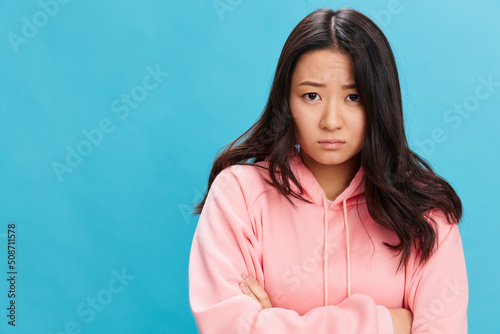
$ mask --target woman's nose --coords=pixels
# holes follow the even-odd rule
[[[331,102],[326,105],[323,114],[320,124],[321,128],[329,131],[333,131],[337,129],[342,127],[341,106],[336,102]]]

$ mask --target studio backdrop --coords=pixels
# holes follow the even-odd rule
[[[381,27],[393,47],[398,66],[404,102],[405,124],[410,146],[456,189],[465,206],[461,229],[469,281],[469,333],[500,333],[498,314],[500,270],[498,266],[500,227],[497,209],[500,198],[498,130],[500,119],[500,44],[498,39],[500,4],[497,0],[466,1],[396,0],[321,1],[207,0],[180,1],[0,0],[0,333],[89,333],[198,333],[188,300],[188,264],[190,247],[199,216],[190,215],[194,205],[204,196],[212,161],[222,147],[238,137],[255,122],[265,105],[281,49],[292,28],[309,13],[321,7],[350,7],[365,13]]]

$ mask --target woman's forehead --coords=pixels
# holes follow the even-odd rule
[[[332,80],[347,81],[354,81],[353,74],[353,66],[351,57],[347,54],[328,50],[321,50],[317,51],[312,51],[305,54],[300,58],[294,70],[292,81],[296,85],[300,85],[304,81],[326,84]]]

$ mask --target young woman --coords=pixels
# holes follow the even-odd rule
[[[210,174],[205,198],[196,207],[196,214],[201,213],[192,244],[189,268],[190,304],[201,334],[242,333],[248,334],[305,333],[325,334],[338,333],[467,333],[468,284],[463,251],[458,225],[462,215],[461,201],[451,186],[434,172],[429,165],[408,147],[403,124],[402,101],[396,64],[389,44],[382,32],[369,18],[352,9],[331,10],[320,9],[307,16],[294,29],[283,47],[266,108],[257,123],[227,147],[215,160]]]

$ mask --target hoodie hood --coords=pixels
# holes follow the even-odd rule
[[[290,162],[290,168],[304,189],[303,197],[318,205],[323,206],[326,198],[326,194],[309,168],[305,165],[300,156],[298,150],[295,150]],[[344,201],[354,197],[360,194],[364,193],[364,173],[362,167],[360,167],[348,186],[332,203],[331,206],[335,207]],[[293,184],[292,185],[293,189],[299,193],[299,189]]]

